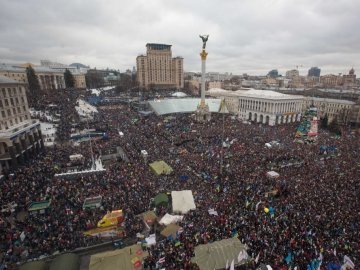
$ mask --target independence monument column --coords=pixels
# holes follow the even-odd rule
[[[200,35],[201,40],[202,39],[203,43],[202,52],[200,53],[201,59],[201,69],[202,73],[201,80],[201,101],[197,108],[196,113],[196,120],[202,122],[209,121],[211,118],[211,113],[210,113],[208,104],[205,103],[205,82],[206,62],[206,58],[208,54],[205,50],[207,40],[208,40],[209,35]]]

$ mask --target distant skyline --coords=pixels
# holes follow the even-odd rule
[[[97,68],[132,69],[136,64],[137,55],[146,53],[145,43],[163,43],[172,45],[173,56],[184,56],[184,71],[200,72],[200,52],[202,44],[199,34],[210,34],[206,49],[208,50],[207,71],[238,74],[265,75],[272,69],[277,69],[283,76],[287,70],[294,69],[299,66],[300,75],[306,75],[309,68],[317,65],[321,70],[321,74],[347,74],[352,67],[360,74],[360,32],[356,30],[360,22],[360,0],[304,0],[300,1],[280,0],[199,0],[195,1],[183,0],[135,0],[131,1],[107,0],[77,0],[73,1],[53,0],[0,0],[0,63],[19,63],[30,62],[38,64],[45,59],[66,64],[77,62]]]

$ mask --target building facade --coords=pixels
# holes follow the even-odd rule
[[[336,99],[325,98],[311,97],[304,97],[302,110],[304,111],[311,106],[315,106],[318,109],[319,115],[321,118],[327,115],[329,124],[337,116],[339,121],[347,122],[350,121],[351,113],[355,104],[355,102],[350,101],[346,100]]]
[[[60,70],[55,70],[45,66],[37,66],[30,64],[19,65],[1,64],[0,67],[0,76],[4,76],[19,82],[28,84],[28,80],[26,72],[26,67],[31,66],[34,70],[40,86],[40,89],[45,91],[55,89],[53,90],[61,89],[65,88],[64,73]]]
[[[229,112],[237,115],[241,121],[252,121],[258,123],[267,124],[272,126],[274,125],[290,123],[300,121],[302,113],[303,96],[287,95],[272,91],[251,89],[247,90],[229,91],[221,89],[210,89],[207,94],[214,97],[219,97],[225,99],[226,106]]]
[[[39,121],[35,120],[31,120],[26,96],[25,83],[21,83],[8,77],[0,76],[0,108],[1,112],[0,117],[0,171],[16,168],[19,164],[23,164],[26,160],[43,151],[44,147]]]
[[[308,76],[311,77],[320,77],[321,71],[321,69],[317,67],[311,67],[308,71]]]
[[[161,44],[149,43],[146,45],[147,51],[146,55],[142,55],[138,56],[136,60],[137,64],[137,79],[139,86],[147,89],[154,88],[171,88],[182,89],[184,86],[183,57],[172,57],[171,45]]]
[[[287,78],[291,79],[295,77],[299,77],[299,71],[296,69],[292,69],[294,70],[290,70],[286,71],[286,78]]]

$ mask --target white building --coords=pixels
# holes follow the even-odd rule
[[[225,98],[226,105],[229,112],[236,114],[242,120],[246,120],[271,125],[271,126],[284,123],[289,123],[297,121],[300,121],[303,104],[303,96],[288,95],[279,93],[273,91],[249,89],[245,89],[236,91],[229,91],[221,89],[210,89],[206,94],[215,97]]]

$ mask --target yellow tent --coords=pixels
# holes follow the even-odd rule
[[[152,170],[158,175],[165,174],[170,174],[173,170],[167,163],[161,160],[162,161],[156,161],[152,163],[149,165]]]
[[[89,266],[89,270],[111,270],[115,269],[130,270],[142,269],[142,263],[143,259],[147,257],[149,253],[142,251],[141,245],[133,245],[122,249],[106,252],[96,254],[91,256]]]

